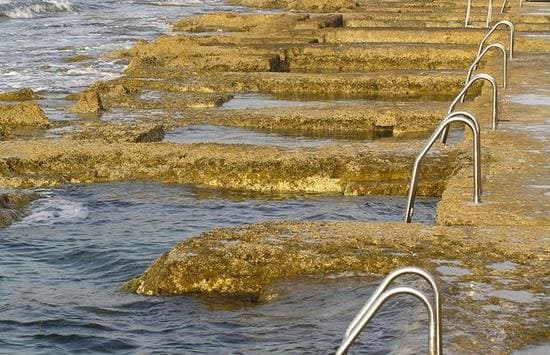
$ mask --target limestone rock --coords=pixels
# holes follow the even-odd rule
[[[30,127],[28,126],[43,128],[51,127],[47,117],[44,112],[36,102],[23,102],[12,105],[0,105],[0,126],[4,127]]]
[[[27,88],[23,88],[16,91],[0,93],[0,100],[9,101],[24,101],[35,100],[40,98],[41,97],[32,90],[33,89]]]
[[[79,99],[77,103],[71,107],[71,111],[80,114],[86,114],[99,115],[105,111],[101,96],[98,90],[92,87],[81,94]]]

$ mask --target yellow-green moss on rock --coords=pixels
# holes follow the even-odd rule
[[[22,102],[16,104],[0,105],[0,126],[8,128],[19,127],[30,127],[45,128],[50,127],[50,123],[44,112],[36,102]]]
[[[299,149],[289,150],[275,147],[244,145],[154,143],[118,143],[106,144],[104,140],[36,139],[31,141],[11,141],[0,145],[0,185],[16,187],[50,186],[65,183],[83,183],[137,180],[187,184],[247,191],[268,192],[337,193],[354,195],[361,194],[405,194],[417,144],[388,143],[370,147],[359,144],[343,146],[328,146],[316,149]],[[463,159],[463,153],[450,149],[446,154],[427,158],[423,171],[423,178],[419,187],[419,194],[432,196],[440,194],[447,180]]]
[[[336,11],[349,11],[356,8],[358,5],[359,1],[353,0],[333,0],[329,1],[307,0],[228,0],[228,3],[236,5],[261,8],[282,8],[300,10],[307,10],[323,12]]]
[[[36,100],[42,97],[40,97],[40,96],[31,89],[29,88],[23,88],[18,90],[10,92],[0,92],[0,101],[27,101]]]

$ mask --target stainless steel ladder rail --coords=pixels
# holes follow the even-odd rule
[[[463,100],[465,96],[467,91],[475,81],[480,80],[484,80],[488,81],[491,85],[493,89],[492,108],[492,130],[496,130],[498,119],[498,92],[497,85],[495,80],[490,74],[480,73],[471,78],[471,79],[464,87],[455,98],[449,107],[448,114],[451,114],[454,110],[459,101]],[[449,125],[442,130],[440,142],[446,144],[447,139],[450,128]]]
[[[336,351],[336,355],[344,355],[359,335],[362,330],[377,312],[381,306],[382,306],[390,299],[400,294],[408,294],[416,297],[425,305],[429,315],[430,328],[429,337],[429,353],[432,355],[439,355],[440,353],[436,351],[435,342],[434,328],[436,328],[436,322],[433,308],[426,296],[421,292],[415,289],[408,287],[397,287],[386,291],[380,295],[366,315],[362,318],[357,326],[349,337],[345,338],[340,346]]]
[[[488,0],[488,8],[486,21],[486,25],[487,29],[489,27],[492,20],[492,0]],[[467,7],[466,17],[465,22],[465,27],[468,27],[471,10],[471,5],[472,0],[468,0]]]
[[[421,269],[414,267],[405,267],[393,271],[386,277],[374,292],[366,303],[354,318],[348,327],[345,332],[344,338],[349,338],[354,330],[361,330],[360,323],[374,303],[396,278],[406,274],[410,274],[418,276],[427,281],[430,285],[432,290],[433,296],[434,311],[436,320],[438,320],[436,328],[434,331],[435,335],[435,348],[440,353],[442,353],[442,342],[441,305],[439,289],[432,275]]]
[[[513,23],[507,20],[501,20],[493,25],[493,26],[487,33],[480,42],[477,53],[478,58],[481,55],[485,42],[500,26],[504,25],[509,27],[510,31],[509,57],[511,61],[513,58],[513,51],[515,39],[515,29]]]
[[[432,355],[442,355],[442,315],[439,289],[435,280],[431,274],[423,270],[416,267],[405,267],[393,271],[385,278],[347,328],[342,342],[336,353],[338,355],[345,354],[349,348],[378,310],[387,300],[400,294],[408,294],[420,299],[425,306],[428,312],[430,325],[429,332],[429,353]],[[424,293],[414,288],[408,287],[396,287],[388,290],[389,285],[398,277],[405,274],[411,274],[423,278],[430,284],[433,294],[433,303],[429,301]]]
[[[470,80],[474,70],[477,68],[479,63],[488,51],[494,48],[500,50],[503,55],[503,88],[505,89],[507,88],[508,74],[508,59],[505,48],[502,44],[498,43],[492,43],[483,49],[480,55],[476,57],[474,61],[470,66],[467,73],[466,80],[467,84]],[[464,102],[464,96],[461,101]]]
[[[509,0],[504,0],[502,4],[500,12],[501,14],[504,13],[506,5],[507,5],[507,1]],[[521,0],[520,0],[520,4],[521,4]]]
[[[465,124],[471,129],[473,136],[473,167],[474,183],[473,202],[478,205],[481,201],[480,199],[481,193],[481,165],[480,158],[481,154],[480,147],[480,132],[479,125],[475,117],[469,113],[465,112],[453,112],[445,117],[440,124],[432,134],[425,146],[416,158],[413,166],[411,180],[409,188],[407,205],[404,219],[405,223],[410,223],[414,212],[414,206],[416,195],[418,181],[418,173],[420,165],[424,157],[435,143],[444,129],[454,122],[461,122]]]

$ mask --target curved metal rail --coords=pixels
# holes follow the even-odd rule
[[[488,8],[486,21],[486,25],[487,29],[489,27],[492,20],[492,9],[493,5],[492,0],[488,0]],[[467,7],[466,17],[465,22],[465,27],[468,27],[471,10],[471,4],[472,0],[468,0]]]
[[[407,287],[396,287],[382,293],[374,302],[372,306],[360,320],[349,336],[345,338],[336,352],[337,355],[342,355],[347,353],[347,351],[366,325],[383,305],[390,299],[400,294],[408,294],[413,296],[420,300],[424,304],[429,315],[430,330],[429,333],[429,351],[431,355],[439,355],[436,348],[435,336],[436,320],[433,307],[425,295],[421,292],[413,288]]]
[[[425,156],[434,144],[439,136],[447,126],[454,122],[461,122],[467,125],[471,130],[473,134],[473,169],[474,183],[473,202],[476,204],[480,203],[481,189],[480,140],[480,132],[479,125],[474,116],[466,112],[453,112],[445,117],[433,133],[425,146],[416,158],[413,166],[410,186],[409,189],[407,205],[404,220],[406,223],[410,223],[414,212],[414,205],[416,196],[418,175],[419,168],[422,161]]]
[[[498,98],[498,92],[497,85],[495,79],[491,75],[483,73],[475,75],[466,83],[464,87],[454,99],[450,106],[447,114],[451,114],[454,110],[459,101],[463,101],[467,91],[474,82],[478,80],[484,80],[488,81],[491,85],[493,89],[492,112],[492,130],[496,130],[498,119],[498,112],[497,108]],[[450,128],[449,125],[443,129],[440,142],[446,144],[447,139]]]
[[[487,33],[480,42],[478,47],[477,56],[479,57],[482,53],[485,42],[498,28],[498,27],[503,25],[508,26],[510,30],[510,34],[509,55],[510,60],[513,59],[513,50],[515,39],[515,29],[513,23],[507,20],[503,20],[498,22],[497,22]]]
[[[435,338],[435,349],[437,349],[438,353],[442,353],[442,341],[441,306],[439,290],[433,276],[424,270],[414,267],[405,267],[393,271],[386,277],[374,292],[367,302],[354,318],[348,327],[345,332],[344,338],[350,337],[353,331],[358,327],[360,322],[366,315],[375,302],[394,280],[402,275],[408,274],[412,274],[420,277],[427,281],[431,286],[434,299],[434,309],[436,321]]]
[[[492,43],[483,49],[483,50],[479,56],[477,56],[473,63],[469,67],[466,79],[466,83],[470,81],[473,71],[477,68],[480,61],[490,49],[494,48],[500,50],[503,55],[503,88],[505,89],[507,88],[508,74],[508,59],[505,48],[502,44],[498,43]],[[461,101],[464,102],[464,96]]]

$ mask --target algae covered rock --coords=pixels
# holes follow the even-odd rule
[[[385,272],[407,261],[409,257],[398,258],[384,253],[380,247],[359,246],[361,237],[369,239],[369,235],[361,235],[360,228],[345,228],[338,230],[340,235],[325,232],[332,230],[331,224],[314,223],[274,222],[234,228],[217,229],[203,234],[199,237],[178,244],[175,248],[159,257],[139,278],[131,280],[123,286],[124,290],[146,295],[210,294],[228,296],[243,296],[249,299],[258,299],[267,285],[277,280],[300,275],[334,273],[353,270],[364,272]],[[362,230],[371,232],[377,229],[372,227]],[[414,225],[409,228],[419,230],[418,226]]]
[[[77,103],[71,107],[71,111],[80,114],[84,114],[99,115],[105,111],[101,96],[98,90],[92,87],[81,94],[79,98]]]
[[[39,193],[19,191],[14,192],[8,192],[0,193],[0,228],[3,228],[15,221],[21,217],[25,208],[33,201],[40,197]]]
[[[143,180],[204,186],[245,191],[299,193],[344,193],[349,195],[370,194],[406,194],[410,173],[410,167],[418,146],[410,143],[398,144],[382,144],[378,147],[366,148],[362,145],[332,146],[316,149],[305,149],[289,150],[276,147],[244,145],[200,144],[180,144],[165,142],[136,144],[123,142],[107,144],[102,140],[46,139],[27,141],[10,141],[0,145],[0,184],[5,186],[20,187],[50,186],[62,183],[83,183],[132,180]],[[463,159],[459,151],[450,151],[447,155],[440,157],[427,157],[418,191],[422,195],[439,195],[449,176]]]
[[[163,125],[144,123],[109,123],[92,121],[82,123],[82,130],[70,133],[70,137],[73,139],[100,139],[107,143],[127,142],[132,143],[143,143],[158,142],[163,140],[165,133]]]
[[[29,88],[23,88],[16,91],[0,93],[0,100],[9,101],[25,101],[36,100],[40,98],[40,96],[31,89]]]
[[[34,127],[45,128],[50,127],[50,123],[44,112],[36,102],[22,102],[12,105],[0,105],[0,126],[5,127]]]
[[[300,10],[307,10],[324,12],[331,11],[348,11],[358,7],[358,2],[353,0],[229,0],[228,2],[232,4],[251,7],[264,8],[282,8]]]
[[[233,12],[215,12],[183,19],[174,24],[174,30],[178,31],[195,32],[220,31],[229,32],[242,32],[271,33],[293,29],[317,29],[329,27],[343,27],[343,16],[338,14],[320,14],[316,15],[284,13],[280,14],[237,14]]]
[[[298,276],[346,273],[373,274],[385,274],[402,265],[422,265],[429,266],[434,258],[461,260],[473,270],[483,268],[486,263],[504,258],[523,263],[527,260],[535,261],[533,254],[537,249],[536,240],[546,232],[543,228],[535,228],[529,231],[509,227],[478,229],[473,232],[467,229],[416,224],[368,222],[309,222],[279,221],[236,227],[216,229],[182,242],[156,259],[142,275],[124,284],[122,289],[144,295],[171,295],[194,294],[233,296],[257,300],[271,283]],[[521,234],[525,247],[516,241],[517,233]]]
[[[64,58],[63,61],[66,63],[73,63],[87,61],[93,58],[89,56],[81,54],[77,54],[75,55],[69,56]]]

